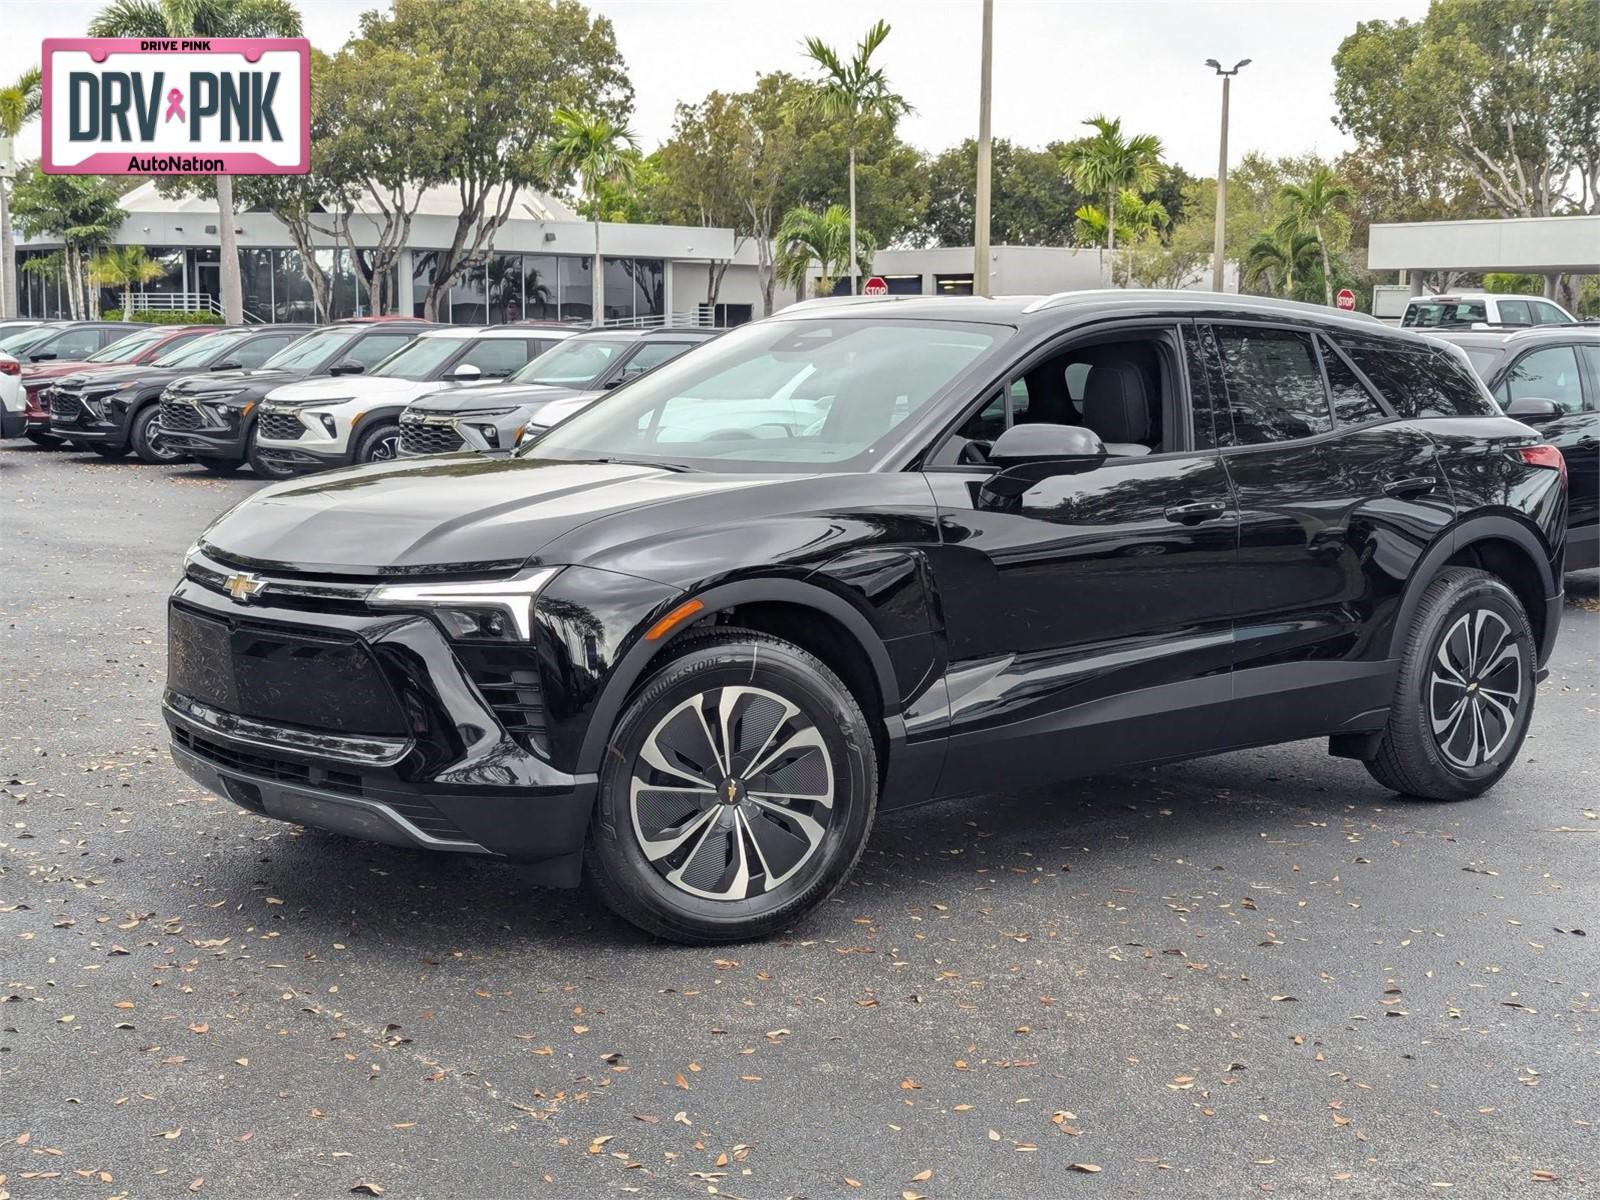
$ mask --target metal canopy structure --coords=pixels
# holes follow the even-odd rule
[[[1416,272],[1438,270],[1551,274],[1557,273],[1600,274],[1600,215],[1375,224],[1370,227],[1368,269]]]

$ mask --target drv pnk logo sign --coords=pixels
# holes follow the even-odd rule
[[[53,38],[44,40],[42,69],[43,169],[48,174],[285,174],[309,172],[310,48],[307,39],[136,39]]]

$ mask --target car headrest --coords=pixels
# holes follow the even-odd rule
[[[1153,425],[1149,390],[1144,372],[1137,363],[1126,359],[1109,359],[1092,367],[1085,386],[1083,424],[1098,434],[1106,443],[1127,443],[1144,442],[1150,438]]]

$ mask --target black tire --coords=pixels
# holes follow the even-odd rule
[[[394,421],[382,421],[363,431],[356,444],[352,460],[355,465],[392,461],[398,457],[400,438],[399,424]]]
[[[292,478],[295,473],[292,469],[275,464],[262,458],[258,443],[258,431],[253,427],[248,436],[247,460],[252,470],[259,478],[276,481]]]
[[[233,475],[243,464],[241,460],[217,458],[206,458],[196,457],[191,460],[201,467],[206,473],[219,476]]]
[[[1498,578],[1477,568],[1447,567],[1428,585],[1413,621],[1400,666],[1389,719],[1367,768],[1377,782],[1397,792],[1443,802],[1478,796],[1499,780],[1514,762],[1531,721],[1536,691],[1534,680],[1535,647],[1532,629],[1518,597]]]
[[[160,436],[159,413],[159,404],[149,404],[135,414],[129,435],[129,445],[140,460],[150,465],[166,465],[182,461],[187,456],[181,451],[169,449]]]
[[[585,857],[585,878],[611,911],[654,935],[685,944],[715,944],[762,937],[791,925],[827,899],[844,881],[864,850],[876,808],[878,777],[874,735],[857,700],[832,671],[807,651],[766,633],[729,627],[686,636],[629,701],[616,726],[602,771]],[[679,768],[663,773],[642,755]],[[719,731],[725,701],[728,735]],[[685,782],[677,792],[669,791],[674,776]],[[713,714],[702,726],[695,715]],[[783,795],[783,803],[758,797]]]
[[[40,431],[29,431],[24,434],[25,438],[37,446],[47,449],[64,449],[66,445],[63,439]]]
[[[126,445],[121,446],[98,442],[76,444],[75,448],[88,450],[99,457],[110,460],[122,459],[126,454],[128,449]]]

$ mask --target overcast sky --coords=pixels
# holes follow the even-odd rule
[[[1273,156],[1311,151],[1332,155],[1348,145],[1331,123],[1332,54],[1360,20],[1423,15],[1425,0],[996,0],[993,133],[1027,145],[1078,135],[1083,119],[1100,112],[1123,118],[1125,128],[1159,135],[1169,157],[1194,174],[1215,174],[1220,83],[1202,61],[1251,59],[1232,89],[1231,157],[1253,148]],[[836,46],[850,46],[878,15],[894,27],[880,56],[892,83],[916,109],[903,125],[904,137],[924,149],[941,149],[976,133],[980,4],[971,0],[593,0],[590,7],[611,18],[636,91],[635,130],[648,150],[669,135],[676,102],[697,100],[711,89],[743,90],[762,72],[778,69],[806,72],[799,42],[815,33]],[[8,81],[37,60],[42,37],[79,35],[99,5],[68,0],[4,0],[6,35],[0,46],[0,78]],[[332,51],[345,40],[372,0],[305,0],[300,4],[313,45]],[[37,123],[18,145],[20,158],[38,154]]]

